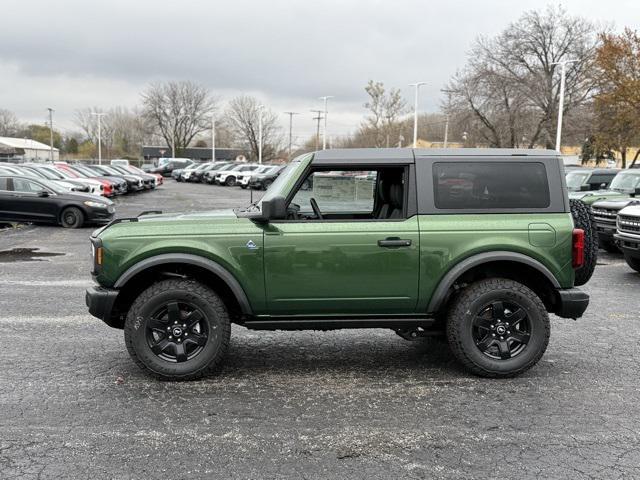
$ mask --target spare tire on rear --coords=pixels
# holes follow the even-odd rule
[[[598,242],[596,227],[590,207],[580,200],[570,199],[570,208],[575,227],[584,230],[584,265],[575,271],[575,285],[580,286],[586,284],[593,274],[597,262]]]

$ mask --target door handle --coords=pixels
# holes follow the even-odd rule
[[[390,237],[382,240],[378,240],[378,246],[386,248],[391,248],[406,247],[411,246],[413,240],[407,239],[402,239],[395,237]]]

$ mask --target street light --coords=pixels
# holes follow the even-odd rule
[[[98,120],[98,147],[99,165],[102,165],[101,161],[102,157],[101,152],[101,117],[105,115],[103,114],[105,113],[93,112],[90,115],[97,116]]]
[[[284,113],[289,115],[289,142],[288,153],[289,159],[291,158],[292,148],[292,123],[293,115],[296,115],[300,113],[296,112],[288,111],[290,112],[284,112]]]
[[[561,65],[561,74],[559,100],[559,105],[558,118],[556,140],[556,151],[560,154],[561,140],[561,136],[563,116],[564,100],[565,91],[566,69],[566,65],[570,63],[574,63],[580,60],[562,60],[564,61],[555,62],[550,65]]]
[[[258,114],[258,163],[262,165],[262,148],[263,134],[262,130],[263,128],[262,123],[263,125],[262,116],[262,110],[264,107],[263,103],[257,106]]]
[[[211,129],[212,137],[212,162],[216,162],[215,145],[215,115],[211,116],[212,131]]]
[[[326,148],[327,132],[327,103],[328,99],[333,98],[335,97],[333,96],[323,96],[318,98],[324,101],[324,116],[323,137],[323,150],[327,149]]]
[[[417,134],[418,124],[417,126],[418,118],[418,107],[419,87],[426,84],[428,82],[417,82],[408,85],[415,87],[414,113],[414,125],[413,144],[413,148],[417,148]]]
[[[50,139],[50,161],[52,162],[54,161],[53,142],[53,119],[52,115],[54,111],[52,108],[46,108],[49,112],[49,117]]]

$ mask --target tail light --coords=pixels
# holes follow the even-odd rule
[[[572,235],[572,264],[574,269],[578,269],[584,265],[584,230],[580,229],[574,229]]]

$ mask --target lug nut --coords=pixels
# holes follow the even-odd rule
[[[178,339],[177,342],[180,343],[181,341],[181,339]]]
[[[503,340],[505,338],[501,336],[500,339],[501,340]]]
[[[495,337],[496,335],[497,334],[492,334],[492,337]]]
[[[510,331],[507,331],[507,334],[510,334]]]
[[[185,328],[188,326],[185,324],[183,324],[182,327]]]
[[[171,335],[167,338],[172,339],[173,339],[173,337]]]
[[[174,324],[177,324],[179,322],[175,321],[174,320]]]
[[[511,325],[507,322],[506,325],[507,326]]]
[[[495,329],[495,325],[491,325],[491,329]]]
[[[169,327],[167,327],[167,331],[171,331],[171,328]]]

